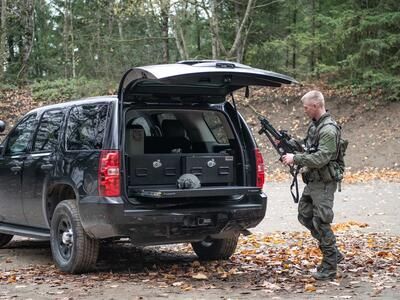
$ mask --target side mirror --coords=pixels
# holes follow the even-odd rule
[[[4,122],[0,120],[0,133],[4,131],[6,127],[6,126],[5,122]]]

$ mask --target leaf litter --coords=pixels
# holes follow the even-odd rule
[[[100,269],[93,273],[78,275],[64,274],[53,265],[34,265],[18,269],[0,270],[0,284],[14,284],[20,288],[29,284],[49,284],[59,289],[52,292],[56,295],[62,294],[65,289],[64,284],[71,284],[84,290],[101,285],[117,289],[123,282],[140,283],[159,288],[176,288],[183,292],[197,289],[206,290],[227,286],[249,290],[260,290],[270,294],[293,293],[312,293],[319,294],[332,287],[350,289],[356,289],[364,283],[368,283],[372,289],[370,296],[377,296],[385,290],[397,287],[400,280],[400,237],[379,233],[365,233],[358,229],[368,226],[368,224],[351,221],[346,223],[334,224],[333,228],[336,234],[339,248],[345,256],[344,262],[340,264],[337,278],[329,282],[316,282],[311,275],[321,260],[321,253],[314,239],[306,232],[275,232],[266,235],[256,234],[240,238],[236,253],[229,260],[221,261],[198,261],[190,246],[185,244],[157,247],[152,254],[157,257],[134,271],[126,268],[119,270],[110,266],[108,271]]]

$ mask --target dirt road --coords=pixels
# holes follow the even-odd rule
[[[270,200],[267,215],[263,222],[252,231],[261,235],[269,235],[270,243],[265,246],[254,240],[245,241],[246,249],[242,247],[232,260],[224,263],[209,263],[205,264],[198,262],[196,256],[184,246],[152,247],[141,249],[134,248],[125,242],[102,247],[97,271],[91,274],[79,275],[68,275],[58,272],[53,265],[48,242],[25,239],[17,239],[6,249],[0,249],[0,299],[197,299],[246,299],[250,297],[257,299],[363,299],[374,297],[381,299],[400,299],[400,263],[397,255],[394,262],[388,258],[391,265],[386,267],[388,260],[373,262],[360,256],[373,254],[362,250],[371,244],[358,244],[359,253],[348,252],[345,264],[341,266],[341,274],[336,281],[322,283],[309,281],[309,271],[303,271],[294,263],[277,270],[258,267],[248,260],[266,260],[270,255],[286,250],[284,244],[276,251],[270,250],[280,243],[298,243],[298,236],[304,237],[303,243],[309,243],[310,238],[301,233],[295,233],[304,229],[297,222],[296,206],[292,201],[288,188],[288,183],[268,183],[265,188]],[[376,238],[387,235],[397,237],[384,244],[393,245],[399,241],[400,227],[398,208],[400,197],[400,183],[371,182],[363,184],[344,185],[342,193],[337,194],[335,206],[335,222],[346,222],[351,221],[369,224],[360,232],[377,233]],[[375,274],[370,271],[362,276],[357,273],[357,269],[368,263],[374,264]],[[312,242],[299,249],[299,258],[303,262],[302,253],[315,246]],[[211,276],[209,270],[221,269],[230,270],[227,274],[223,272],[217,276]],[[209,274],[207,280],[199,280],[197,274]],[[252,245],[258,245],[257,253],[253,252]],[[181,273],[194,274],[183,278]],[[386,250],[377,255],[389,255]],[[340,235],[339,240],[344,239],[347,235]],[[286,238],[291,241],[281,241]],[[290,281],[297,281],[295,285]],[[301,288],[297,288],[302,281]]]

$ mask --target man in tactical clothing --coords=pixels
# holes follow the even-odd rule
[[[299,202],[298,213],[298,218],[300,223],[310,230],[312,236],[318,240],[323,256],[322,262],[317,268],[317,272],[312,275],[316,280],[327,280],[336,278],[337,264],[344,258],[337,248],[336,243],[336,238],[331,228],[331,224],[334,216],[333,209],[334,194],[337,188],[337,183],[331,174],[329,167],[330,162],[335,161],[337,157],[339,142],[338,136],[340,134],[335,122],[325,108],[324,98],[321,92],[317,91],[310,91],[304,95],[301,99],[305,113],[312,121],[308,128],[307,135],[303,142],[305,146],[305,152],[293,154],[287,154],[282,157],[283,163],[287,165],[298,165],[302,167],[302,172],[303,180],[306,184],[301,198]]]

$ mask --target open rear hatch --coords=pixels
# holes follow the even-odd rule
[[[172,64],[155,65],[133,68],[127,71],[122,78],[119,87],[118,95],[121,102],[137,102],[140,97],[133,99],[132,95],[153,95],[152,100],[145,98],[144,102],[151,101],[159,101],[157,95],[161,96],[166,101],[174,101],[173,97],[165,97],[168,96],[182,96],[183,101],[194,102],[204,101],[211,103],[224,102],[226,95],[238,89],[251,85],[279,87],[283,84],[287,84],[298,83],[295,79],[285,75],[269,71],[253,68],[249,66],[237,63],[224,61],[208,61],[183,61],[178,63]]]

